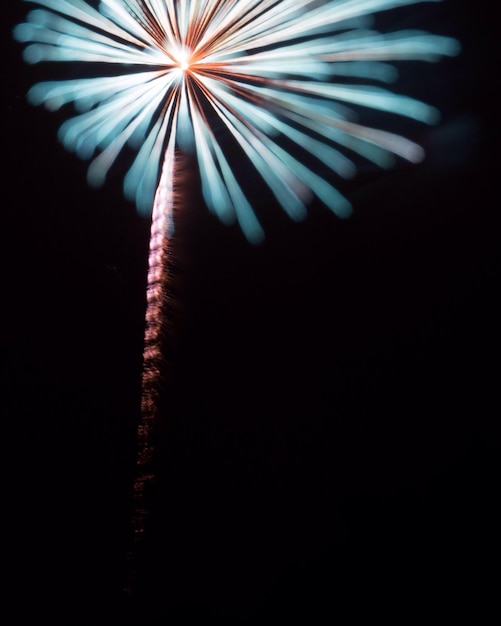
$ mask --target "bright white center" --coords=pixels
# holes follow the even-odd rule
[[[180,49],[176,55],[176,59],[179,67],[183,72],[189,69],[190,65],[190,61],[192,56],[192,52],[189,48],[185,47]]]

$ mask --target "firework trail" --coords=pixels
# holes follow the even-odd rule
[[[23,54],[27,62],[62,61],[104,70],[96,77],[38,83],[28,92],[30,102],[55,110],[72,102],[78,112],[61,126],[59,136],[66,148],[91,161],[87,175],[90,185],[100,186],[120,152],[127,147],[138,152],[124,179],[124,192],[144,215],[153,212],[149,265],[143,379],[142,420],[139,430],[139,473],[135,485],[136,502],[135,531],[140,537],[145,517],[144,488],[151,479],[151,429],[155,420],[161,329],[168,280],[166,260],[171,232],[176,149],[195,153],[202,189],[208,207],[225,223],[237,220],[248,241],[256,243],[263,238],[263,230],[224,152],[228,147],[247,158],[292,220],[305,217],[307,201],[314,195],[339,217],[350,215],[350,203],[317,171],[326,167],[342,178],[355,175],[354,155],[359,155],[381,167],[389,167],[396,157],[417,163],[424,157],[421,147],[400,136],[359,123],[358,114],[365,108],[388,112],[426,123],[436,123],[439,112],[427,104],[391,91],[386,86],[397,78],[391,61],[433,61],[458,53],[459,45],[455,40],[421,31],[378,32],[371,27],[373,14],[429,0],[101,0],[98,8],[83,0],[25,0],[38,5],[14,31],[15,39],[27,44]]]
[[[141,419],[137,432],[138,453],[137,458],[137,471],[133,487],[134,512],[132,518],[133,543],[128,555],[128,578],[125,589],[129,593],[133,591],[137,576],[138,560],[142,553],[145,527],[149,512],[146,495],[147,487],[154,479],[153,459],[154,447],[153,431],[159,417],[159,407],[158,400],[162,385],[162,373],[161,368],[163,357],[161,348],[166,316],[165,308],[169,303],[170,245],[169,234],[172,230],[173,214],[176,208],[177,194],[175,187],[182,177],[177,171],[179,164],[176,159],[174,143],[172,140],[167,147],[160,179],[155,196],[152,214],[148,265],[143,363],[141,409]]]

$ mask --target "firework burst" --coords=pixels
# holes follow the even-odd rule
[[[60,138],[66,148],[85,158],[93,158],[87,175],[90,185],[100,186],[120,152],[127,146],[139,151],[124,180],[124,194],[135,202],[140,212],[150,214],[166,149],[179,147],[196,152],[204,197],[209,208],[227,223],[236,218],[247,238],[256,243],[264,233],[223,149],[236,143],[271,189],[281,206],[294,220],[303,218],[308,200],[314,195],[342,218],[350,213],[350,204],[337,190],[315,172],[315,161],[343,177],[352,177],[356,169],[349,154],[357,153],[383,167],[395,155],[414,162],[422,160],[422,149],[408,140],[385,131],[360,125],[349,109],[350,105],[381,110],[429,123],[437,119],[436,109],[377,85],[394,81],[395,71],[387,62],[405,60],[433,61],[458,52],[457,41],[415,30],[382,34],[369,28],[371,14],[424,1],[420,0],[188,0],[101,0],[98,11],[83,0],[32,0],[42,8],[29,12],[26,23],[17,26],[14,37],[28,45],[24,52],[26,62],[65,61],[109,66],[100,77],[39,83],[29,91],[29,100],[53,110],[73,101],[78,113],[61,126]]]

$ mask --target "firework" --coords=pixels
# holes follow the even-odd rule
[[[124,195],[135,202],[140,213],[149,215],[152,210],[143,373],[142,417],[138,432],[138,474],[134,485],[135,509],[133,524],[137,543],[142,539],[147,511],[144,492],[152,477],[152,429],[158,416],[157,398],[160,376],[160,342],[167,291],[169,246],[175,197],[177,149],[196,154],[203,194],[208,206],[225,224],[237,220],[247,239],[255,244],[263,238],[261,225],[230,163],[229,152],[248,159],[291,219],[304,218],[308,201],[315,195],[340,218],[351,214],[350,204],[318,171],[327,169],[345,179],[355,174],[354,154],[386,168],[396,156],[416,163],[424,157],[421,147],[401,136],[359,124],[356,112],[361,108],[376,109],[431,124],[438,119],[438,111],[427,104],[393,92],[385,86],[397,77],[392,61],[420,60],[429,62],[457,53],[459,45],[452,39],[419,31],[381,33],[371,29],[372,14],[428,0],[101,0],[98,9],[83,0],[28,0],[37,6],[14,31],[15,38],[25,44],[24,59],[30,64],[48,61],[72,62],[76,70],[103,68],[98,76],[38,83],[28,92],[29,101],[56,110],[72,102],[77,112],[60,127],[59,137],[66,148],[84,159],[92,159],[88,171],[89,184],[100,187],[121,151],[130,147],[137,153],[124,179]]]
[[[236,218],[249,241],[258,242],[264,234],[224,151],[234,143],[259,172],[285,211],[294,219],[302,219],[312,192],[338,216],[350,215],[350,205],[334,187],[316,173],[315,161],[343,177],[352,177],[356,169],[349,155],[355,152],[383,167],[395,156],[416,162],[424,157],[420,146],[386,131],[360,126],[349,106],[373,108],[429,123],[437,121],[438,111],[422,102],[394,93],[381,86],[395,79],[395,71],[387,62],[406,60],[434,61],[459,50],[456,40],[413,30],[381,34],[370,29],[371,14],[424,1],[420,0],[189,0],[102,0],[98,11],[83,0],[33,0],[40,8],[29,13],[26,22],[15,29],[15,38],[29,44],[24,51],[26,62],[59,61],[106,66],[101,76],[36,84],[29,93],[30,102],[55,110],[73,101],[78,113],[62,125],[59,135],[65,147],[83,158],[93,158],[88,171],[89,184],[99,187],[125,145],[137,150],[137,155],[124,180],[125,196],[135,201],[140,212],[150,214],[168,141],[196,153],[203,192],[208,207],[227,223]]]

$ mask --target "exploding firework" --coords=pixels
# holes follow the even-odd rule
[[[65,147],[83,158],[94,157],[87,172],[90,185],[100,186],[120,152],[127,146],[139,151],[124,180],[125,196],[135,201],[140,212],[150,214],[165,153],[177,146],[196,152],[204,197],[209,208],[227,223],[236,218],[247,238],[254,242],[261,240],[263,232],[223,149],[236,143],[265,181],[285,211],[295,220],[303,217],[312,192],[338,216],[350,214],[349,202],[310,166],[313,159],[342,177],[352,177],[356,169],[349,155],[354,152],[384,167],[393,154],[413,162],[423,159],[422,148],[398,135],[360,125],[348,106],[373,108],[432,124],[437,118],[437,111],[426,104],[392,92],[374,83],[390,83],[396,76],[388,61],[414,60],[433,61],[458,51],[456,40],[419,31],[404,31],[382,34],[369,28],[373,13],[420,2],[424,0],[207,0],[101,0],[98,11],[83,0],[28,0],[46,8],[30,11],[26,22],[15,29],[15,38],[29,44],[23,52],[26,62],[63,61],[108,66],[101,77],[39,83],[29,91],[29,100],[53,110],[73,102],[79,114],[62,124],[59,135]]]
[[[350,204],[318,171],[327,169],[344,178],[355,174],[354,154],[385,168],[396,156],[416,163],[424,157],[421,147],[401,136],[358,123],[356,110],[366,107],[433,124],[439,113],[427,104],[393,92],[384,86],[397,76],[391,61],[434,61],[457,53],[459,46],[453,39],[420,31],[378,32],[371,28],[372,14],[428,0],[101,0],[98,9],[83,0],[27,0],[39,6],[14,30],[15,39],[27,44],[23,54],[26,62],[63,61],[104,69],[99,76],[38,83],[28,92],[29,101],[56,110],[72,102],[78,112],[61,126],[58,136],[67,149],[90,161],[88,183],[99,187],[122,150],[129,147],[137,153],[124,179],[124,192],[144,215],[153,212],[150,245],[143,378],[142,419],[139,429],[139,471],[135,484],[136,510],[133,529],[140,541],[147,513],[144,498],[145,485],[151,480],[152,428],[156,420],[161,332],[168,277],[169,238],[172,231],[178,149],[196,154],[203,195],[208,206],[225,224],[237,220],[247,239],[255,244],[264,237],[259,221],[230,163],[227,150],[241,154],[256,169],[287,214],[294,219],[304,218],[308,201],[315,196],[340,218],[351,214]]]

